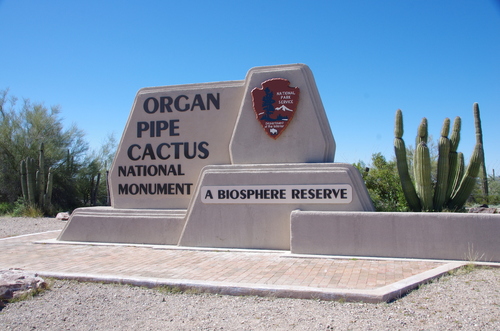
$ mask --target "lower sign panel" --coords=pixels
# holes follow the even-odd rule
[[[351,185],[345,184],[333,184],[309,185],[272,185],[226,186],[203,186],[201,189],[201,198],[203,203],[210,204],[276,204],[297,203],[320,204],[347,204],[351,203],[353,194]]]

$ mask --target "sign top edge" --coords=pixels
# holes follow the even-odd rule
[[[243,80],[234,80],[230,81],[213,82],[201,83],[186,84],[174,85],[161,86],[153,87],[149,87],[141,88],[137,94],[146,94],[159,92],[170,91],[196,90],[211,89],[216,88],[239,87],[244,85],[245,81]]]

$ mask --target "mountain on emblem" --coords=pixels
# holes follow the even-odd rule
[[[280,107],[275,108],[275,110],[280,110],[289,111],[293,111],[293,110],[289,108],[284,105],[283,105]]]
[[[257,118],[264,130],[271,138],[276,139],[280,136],[287,127],[294,116],[298,106],[300,90],[298,87],[289,87],[290,83],[287,79],[279,78],[273,78],[262,83],[262,88],[253,88],[252,93],[253,108]]]

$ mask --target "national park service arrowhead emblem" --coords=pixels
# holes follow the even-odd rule
[[[254,88],[251,93],[252,94],[253,108],[257,119],[260,123],[265,131],[271,138],[276,139],[280,136],[290,123],[295,114],[299,100],[300,89],[297,87],[289,87],[290,83],[287,79],[279,78],[273,78],[262,83],[262,88]]]

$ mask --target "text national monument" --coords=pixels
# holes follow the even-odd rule
[[[373,206],[358,170],[349,164],[334,163],[335,143],[326,114],[311,71],[305,64],[294,64],[251,68],[244,80],[144,88],[137,93],[109,175],[111,207],[88,207],[75,210],[58,240],[69,241],[149,244],[197,247],[269,249],[290,250],[292,238],[309,235],[293,228],[293,216],[302,211],[332,212],[373,211]]]

